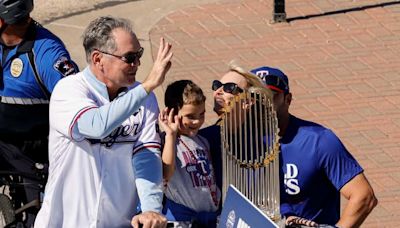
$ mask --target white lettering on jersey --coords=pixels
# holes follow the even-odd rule
[[[297,177],[298,175],[298,169],[296,165],[292,164],[286,164],[286,172],[284,176],[284,183],[286,187],[285,192],[291,195],[295,195],[301,192],[300,191],[300,190]]]
[[[239,218],[237,226],[237,228],[250,228],[250,226],[240,218]]]
[[[200,165],[201,169],[203,172],[204,173],[208,173],[209,171],[209,163],[208,165],[207,161],[203,160],[199,160],[198,163]]]

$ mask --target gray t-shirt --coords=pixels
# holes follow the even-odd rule
[[[193,138],[182,135],[177,137],[176,148],[176,162],[174,174],[168,183],[165,192],[166,198],[190,208],[198,212],[213,212],[217,210],[220,198],[221,198],[221,192],[216,183],[214,171],[210,158],[211,158],[208,141],[204,137],[197,135]]]

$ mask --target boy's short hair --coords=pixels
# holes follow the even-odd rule
[[[202,89],[190,80],[179,80],[169,84],[166,90],[165,95],[164,102],[165,100],[165,106],[170,109],[174,108],[176,113],[180,109],[186,104],[199,105],[205,102],[206,98],[203,93]]]

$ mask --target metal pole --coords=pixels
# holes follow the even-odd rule
[[[285,0],[274,0],[274,6],[273,19],[275,23],[284,22],[286,22],[285,2]]]

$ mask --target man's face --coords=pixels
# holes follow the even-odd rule
[[[288,110],[289,110],[289,106],[291,102],[292,97],[291,93],[288,93],[272,91],[273,93],[273,104],[276,111],[278,120],[282,119],[283,116],[287,116]]]
[[[103,79],[107,86],[107,87],[117,89],[130,86],[135,82],[136,78],[136,73],[140,64],[139,58],[137,58],[131,63],[126,63],[126,58],[122,59],[119,57],[124,57],[130,55],[139,51],[141,47],[137,38],[133,35],[126,31],[121,28],[117,28],[112,32],[114,37],[117,48],[117,50],[109,54],[103,53],[104,59],[103,63],[104,65],[104,77]]]
[[[221,87],[216,89],[213,93],[214,99],[214,111],[220,116],[223,112],[223,108],[227,106],[234,97],[234,94],[225,91],[223,87],[225,86],[221,86]],[[239,88],[243,90],[247,88],[249,86],[246,79],[241,75],[238,73],[233,71],[229,71],[229,72],[222,76],[223,77],[219,80],[222,84],[231,83],[235,83]]]

